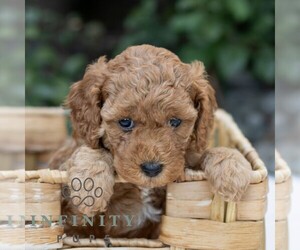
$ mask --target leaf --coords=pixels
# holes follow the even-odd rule
[[[43,45],[39,47],[33,52],[33,56],[32,60],[35,62],[36,65],[45,65],[43,66],[49,65],[53,65],[57,64],[58,54],[54,49],[47,45]],[[26,53],[30,53],[29,51]]]
[[[240,21],[240,22],[245,21],[250,17],[252,10],[248,0],[225,0],[226,6],[228,10],[232,15],[235,19],[235,20]]]
[[[25,17],[26,21],[26,25],[36,24],[37,23],[41,20],[42,16],[42,11],[40,9],[31,7],[27,7],[29,8],[26,8]]]
[[[183,46],[179,52],[179,56],[183,62],[189,63],[194,60],[199,59],[199,53],[200,49],[195,46],[189,45],[185,45],[187,46]]]
[[[197,7],[205,4],[204,1],[200,0],[201,1],[197,0],[180,0],[175,3],[176,10],[177,9],[179,11],[183,11],[192,10]]]
[[[100,22],[90,22],[86,24],[84,28],[84,34],[86,38],[91,39],[96,39],[102,36],[104,33],[105,28],[104,27]]]
[[[256,54],[256,57],[254,57],[254,71],[257,76],[264,81],[269,84],[274,84],[275,73],[274,56],[274,51],[268,48],[264,48]]]
[[[229,44],[231,45],[226,45],[220,48],[217,55],[217,62],[216,62],[218,69],[223,77],[228,80],[241,71],[246,67],[246,63],[248,62],[249,54],[247,50],[241,46],[235,45]]]
[[[63,70],[64,74],[70,75],[70,76],[79,74],[77,73],[79,72],[83,72],[86,66],[87,62],[87,60],[85,56],[81,54],[76,54],[67,58],[63,65]]]
[[[35,40],[39,38],[40,31],[39,30],[38,26],[36,25],[28,25],[26,28],[25,33],[26,31],[26,39],[30,39]]]
[[[199,28],[203,25],[205,25],[204,18],[204,17],[201,12],[194,12],[196,13],[181,14],[173,17],[170,21],[170,28],[177,32],[192,32]]]

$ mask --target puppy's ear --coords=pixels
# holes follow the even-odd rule
[[[101,121],[102,121],[100,113],[102,104],[102,95],[101,90],[106,78],[105,74],[106,68],[106,61],[105,57],[101,57],[95,64],[89,65],[82,80],[73,84],[65,102],[65,106],[71,110],[71,119],[73,127],[73,134],[76,139],[82,139],[86,144],[92,148],[99,148],[99,140],[101,136],[100,129]]]
[[[194,130],[195,140],[195,144],[197,152],[201,152],[205,150],[207,146],[209,134],[213,127],[214,117],[214,111],[216,110],[217,106],[214,89],[212,88],[207,79],[207,77],[203,63],[198,61],[196,61],[192,63],[191,62],[190,75],[192,78],[192,84],[191,93],[195,108],[198,110],[198,116],[195,125]]]

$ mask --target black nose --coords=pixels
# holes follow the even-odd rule
[[[155,162],[144,162],[146,163],[142,163],[141,166],[142,171],[148,176],[150,177],[154,177],[156,176],[162,171],[163,165],[159,163]]]

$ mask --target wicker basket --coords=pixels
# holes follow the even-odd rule
[[[26,153],[26,170],[34,170],[38,169],[47,168],[47,163],[54,153],[67,139],[66,118],[64,110],[60,108],[35,108],[26,108],[26,141],[25,145]]]
[[[74,243],[72,237],[64,237],[63,241],[57,242],[58,236],[63,235],[64,230],[58,223],[61,212],[61,184],[67,182],[66,172],[55,170],[44,169],[35,171],[0,171],[0,198],[1,204],[0,217],[0,221],[4,221],[8,224],[8,215],[12,216],[12,220],[11,224],[16,224],[20,214],[25,214],[25,221],[33,223],[31,215],[35,215],[36,227],[29,226],[12,228],[8,227],[4,227],[0,228],[0,250],[3,245],[9,249],[9,246],[13,246],[25,244],[38,249],[73,249],[73,247],[79,247],[76,249],[86,249],[83,247],[90,247],[87,249],[95,249],[96,245],[98,249],[105,249],[106,242],[102,239],[95,240],[91,243],[89,239],[81,239],[79,243]],[[170,249],[161,242],[157,240],[137,239],[109,239],[115,250],[121,247],[124,249],[147,249],[151,248],[162,249]],[[41,223],[43,219],[40,215],[52,215],[52,226],[45,226]]]
[[[1,164],[0,166],[0,170],[6,170],[19,169],[24,167],[25,156],[24,152],[25,138],[25,108],[18,108],[0,107],[0,160]]]
[[[37,177],[38,171],[32,171],[34,172],[18,170],[20,171],[0,171],[0,178],[1,179],[0,186],[1,202],[0,219],[3,225],[6,221],[6,226],[0,228],[0,243],[5,244],[19,245],[20,244],[44,244],[55,243],[57,240],[57,235],[63,235],[63,228],[57,224],[58,219],[61,212],[61,186],[62,180],[56,180],[56,181],[44,178],[43,183],[40,183]],[[47,225],[41,221],[43,221],[42,215],[52,215],[52,221],[51,225]],[[32,225],[32,219],[31,215],[36,215],[34,225]],[[25,215],[22,223],[19,215]],[[49,174],[55,178],[55,172]],[[8,215],[12,216],[9,223]],[[59,171],[57,171],[60,176]]]
[[[5,152],[9,151],[12,152],[24,152],[25,134],[25,109],[23,108],[0,107],[0,151]]]
[[[281,157],[279,153],[275,150],[275,173],[276,205],[275,211],[276,243],[276,250],[288,250],[288,212],[289,214],[291,204],[290,197],[292,190],[292,182],[291,173],[290,169],[285,161]]]
[[[67,138],[66,119],[64,112],[61,108],[13,108],[9,107],[5,108],[0,108],[0,157],[1,163],[0,170],[8,170],[24,168],[25,160],[26,159],[26,170],[33,170],[47,167],[47,163],[56,149],[62,145]],[[26,151],[26,158],[25,156],[25,149]]]
[[[66,138],[67,133],[65,121],[64,111],[60,108],[0,108],[0,151],[24,151],[24,144],[27,151],[35,151],[56,150]]]
[[[26,131],[25,129],[26,136],[25,145],[26,151],[38,151],[55,150],[64,143],[66,139],[67,133],[65,117],[64,112],[61,108],[26,108]]]
[[[242,200],[238,203],[224,202],[220,196],[211,194],[209,183],[205,179],[204,173],[200,172],[196,175],[187,172],[185,182],[169,184],[167,192],[167,213],[163,216],[161,234],[159,240],[135,239],[110,239],[113,249],[150,249],[148,248],[180,250],[185,249],[264,249],[264,217],[266,209],[267,181],[267,170],[248,140],[244,137],[229,115],[220,109],[216,114],[214,131],[211,137],[210,146],[225,146],[237,148],[251,164],[253,169],[252,183]],[[9,209],[9,215],[25,214],[29,222],[31,214],[53,214],[53,226],[49,227],[33,228],[29,227],[25,229],[16,228],[12,229],[0,228],[0,243],[20,244],[24,241],[28,244],[38,244],[44,249],[50,248],[79,249],[105,249],[105,239],[98,239],[91,242],[87,239],[81,239],[79,243],[74,243],[72,238],[66,237],[62,242],[56,243],[57,235],[63,234],[63,229],[55,224],[60,213],[60,184],[66,183],[66,172],[54,170],[45,169],[34,171],[0,171],[0,180],[5,183],[0,188],[7,189],[0,192],[7,194],[0,197]],[[11,241],[8,236],[17,234],[16,233],[20,233],[22,239]],[[8,211],[1,212],[0,217],[4,221]],[[16,191],[24,200],[15,198]],[[38,215],[37,222],[43,220]],[[21,190],[26,191],[22,196]],[[26,200],[26,209],[22,210],[25,206]],[[188,194],[185,190],[189,190]]]
[[[219,110],[216,114],[215,124],[215,128],[210,142],[211,146],[225,146],[235,148],[239,150],[251,164],[253,169],[252,183],[241,201],[236,203],[232,202],[224,202],[220,196],[216,195],[214,196],[210,189],[209,183],[205,180],[204,175],[197,177],[197,181],[192,177],[187,176],[187,182],[181,183],[173,183],[168,185],[166,215],[163,216],[160,240],[166,244],[182,249],[247,249],[265,249],[264,219],[266,208],[268,188],[266,179],[267,173],[266,168],[249,142],[242,134],[230,116],[223,111]]]

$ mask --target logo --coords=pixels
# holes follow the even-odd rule
[[[110,238],[110,236],[109,235],[105,235],[104,239],[103,237],[104,244],[106,248],[110,248],[114,246],[112,244]],[[69,237],[68,236],[64,234],[65,235],[58,235],[57,238],[57,243],[60,242],[62,242],[65,238]],[[76,243],[80,242],[80,240],[79,235],[73,235],[72,240]],[[91,243],[96,240],[97,240],[95,236],[93,235],[89,235],[89,242]]]
[[[82,182],[79,178],[75,177],[76,178],[73,178],[71,182],[71,186],[64,186],[62,192],[63,197],[66,198],[71,199],[73,205],[77,207],[83,204],[86,206],[90,207],[94,205],[95,201],[96,198],[100,198],[103,194],[103,188],[99,187],[94,188],[94,182],[92,178],[87,178]],[[82,192],[83,189],[86,193],[86,196],[83,198],[77,194]],[[73,195],[71,197],[71,190],[69,189],[72,189],[72,193]]]

